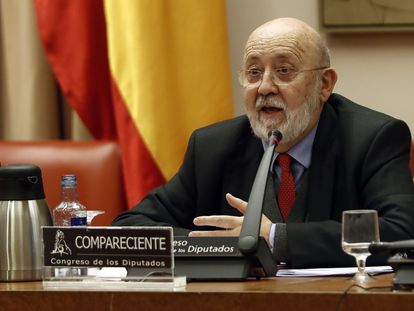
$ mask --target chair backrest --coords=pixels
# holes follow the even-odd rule
[[[410,156],[409,165],[413,179],[414,177],[414,140],[411,145]]]
[[[126,210],[126,203],[122,178],[121,163],[118,145],[112,141],[87,141],[79,142],[64,140],[53,140],[49,141],[0,141],[0,159],[1,165],[14,164],[35,164],[41,168],[46,199],[51,212],[61,200],[61,188],[60,184],[61,176],[65,174],[77,174],[79,202],[86,206],[87,210],[104,210],[105,214],[97,216],[91,224],[96,225],[110,225],[113,219],[121,212]]]

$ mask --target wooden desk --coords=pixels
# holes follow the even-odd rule
[[[257,281],[253,280],[242,282],[215,282],[189,283],[184,290],[175,292],[169,291],[136,291],[132,292],[110,291],[57,291],[45,290],[41,282],[0,283],[0,310],[21,310],[25,311],[32,310],[76,311],[85,310],[91,311],[98,310],[126,311],[130,310],[139,311],[178,310],[182,311],[193,310],[201,311],[205,310],[214,311],[252,310],[256,311],[275,310],[285,311],[296,310],[354,310],[396,310],[402,308],[406,310],[414,310],[414,293],[408,292],[391,292],[392,274],[385,274],[377,277],[378,282],[372,283],[375,287],[367,290],[357,287],[348,288],[353,284],[348,277],[281,277]]]

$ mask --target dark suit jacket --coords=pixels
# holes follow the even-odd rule
[[[326,103],[322,112],[313,146],[311,166],[308,170],[308,184],[303,208],[307,217],[301,222],[287,222],[286,227],[286,236],[288,260],[292,267],[319,267],[355,265],[355,260],[341,250],[341,211],[352,209],[376,209],[380,217],[380,235],[382,241],[394,241],[414,238],[414,187],[408,166],[411,137],[406,124],[389,116],[358,105],[339,95],[333,94]],[[196,229],[192,223],[195,216],[216,214],[239,215],[225,200],[225,193],[230,193],[247,201],[257,169],[264,151],[261,141],[253,135],[247,118],[242,116],[197,130],[191,136],[183,163],[178,172],[169,182],[151,192],[132,210],[121,215],[114,221],[114,225],[172,225],[178,234]],[[384,257],[372,256],[375,264],[386,264]]]

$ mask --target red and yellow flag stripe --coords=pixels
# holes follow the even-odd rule
[[[232,116],[229,58],[224,0],[87,0],[34,0],[41,37],[49,60],[59,83],[66,97],[96,138],[114,138],[118,140],[121,149],[128,206],[133,206],[151,189],[172,177],[181,162],[190,133],[197,128]]]

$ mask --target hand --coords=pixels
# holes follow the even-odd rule
[[[210,216],[201,216],[194,218],[193,223],[198,226],[212,226],[225,229],[224,230],[206,231],[192,231],[188,236],[239,236],[244,216],[215,215]],[[230,206],[236,209],[244,215],[247,209],[247,202],[235,197],[229,193],[226,194],[226,199]],[[268,242],[270,231],[272,224],[270,220],[266,216],[262,214],[260,234]]]

